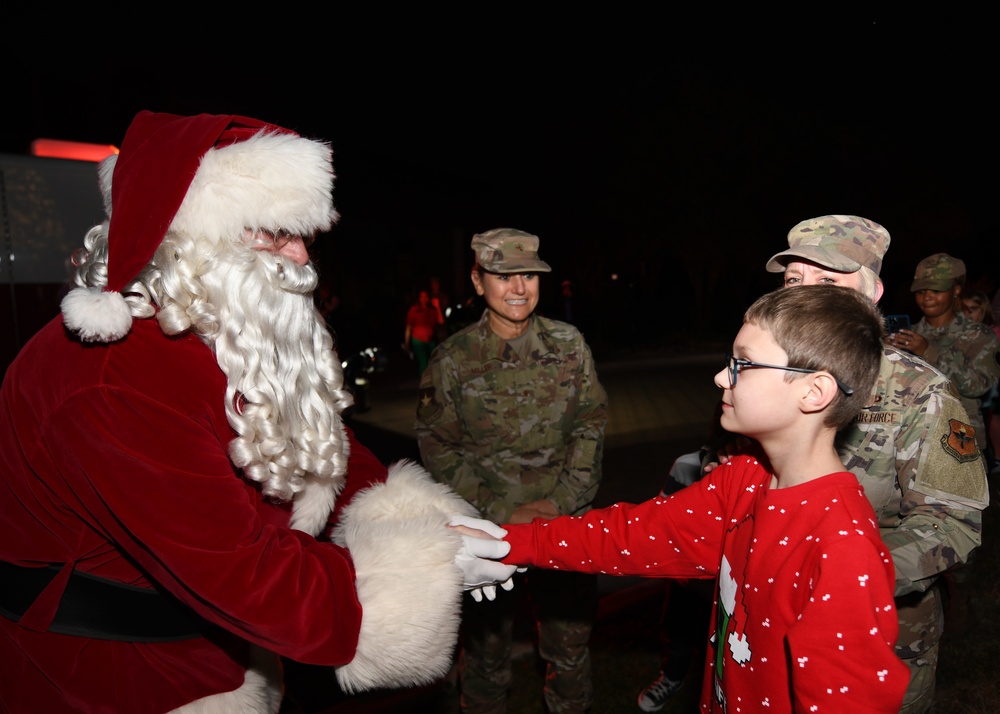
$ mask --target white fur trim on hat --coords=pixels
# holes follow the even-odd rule
[[[332,202],[333,174],[330,148],[326,143],[290,134],[260,133],[244,141],[209,150],[203,157],[186,195],[171,224],[170,229],[193,236],[206,236],[217,239],[241,236],[243,228],[283,229],[294,234],[308,235],[329,230],[338,217]]]
[[[78,334],[84,342],[112,342],[123,337],[130,331],[132,324],[132,315],[129,307],[123,296],[117,292],[104,292],[98,287],[85,288],[79,287],[71,290],[62,300],[61,307],[65,326]]]
[[[106,292],[81,289],[66,297],[62,306],[66,326],[86,341],[110,342],[124,337],[131,329],[132,317],[128,304],[118,292],[145,266],[167,230],[214,241],[240,240],[245,229],[282,230],[307,237],[330,229],[339,216],[332,203],[333,182],[332,151],[327,143],[304,138],[271,125],[263,125],[253,136],[225,144],[227,126],[241,124],[259,125],[253,120],[201,115],[191,118],[141,112],[134,121],[120,155],[109,156],[98,167],[99,183],[109,224],[108,282]],[[201,146],[220,139],[220,146],[204,150]],[[160,186],[147,185],[153,176],[162,181]],[[176,156],[187,156],[187,162],[171,161]]]

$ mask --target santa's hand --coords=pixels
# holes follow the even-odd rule
[[[500,563],[498,559],[502,558],[509,553],[510,545],[504,541],[467,535],[463,535],[461,547],[455,557],[455,564],[463,571],[463,588],[470,591],[475,601],[481,601],[483,596],[490,600],[496,599],[496,583],[510,579],[516,570],[516,566]],[[459,526],[464,525],[486,531],[505,532],[494,524],[484,525],[490,522],[477,522],[479,519],[466,519],[462,517],[455,517],[464,519],[465,523],[454,523]]]
[[[516,566],[503,564],[498,560],[508,554],[511,546],[503,541],[473,537],[463,535],[461,548],[456,555],[455,564],[462,570],[464,589],[469,590],[485,586],[494,586],[511,578],[516,570]],[[495,586],[492,592],[484,592],[491,601],[495,596]]]
[[[482,602],[484,595],[486,599],[491,601],[495,599],[495,586],[485,586],[469,590],[469,593],[476,602]]]

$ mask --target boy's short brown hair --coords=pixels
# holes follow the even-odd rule
[[[780,288],[759,298],[745,313],[744,322],[766,329],[788,356],[788,366],[829,372],[854,390],[851,396],[841,392],[828,408],[824,423],[839,430],[852,422],[866,404],[876,381],[883,352],[884,329],[882,315],[871,299],[850,288],[827,284]],[[787,372],[786,380],[801,378],[801,374]]]

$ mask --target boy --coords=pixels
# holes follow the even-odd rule
[[[873,511],[855,477],[845,469],[834,447],[834,435],[857,415],[877,376],[884,332],[880,314],[871,301],[849,288],[822,285],[770,292],[750,306],[725,367],[714,379],[723,392],[721,426],[757,440],[762,453],[737,457],[671,497],[658,497],[639,505],[619,504],[581,516],[505,526],[511,550],[503,562],[557,569],[670,578],[718,578],[718,587],[701,706],[703,712],[898,712],[908,681],[908,669],[892,651],[899,629],[893,599],[894,568],[880,536]]]

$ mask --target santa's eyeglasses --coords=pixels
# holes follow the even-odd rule
[[[305,235],[305,236],[282,229],[273,231],[264,229],[259,229],[255,230],[247,229],[247,233],[252,234],[252,242],[256,244],[272,244],[279,251],[295,238],[301,238],[307,250],[312,245],[316,238],[316,234]]]

